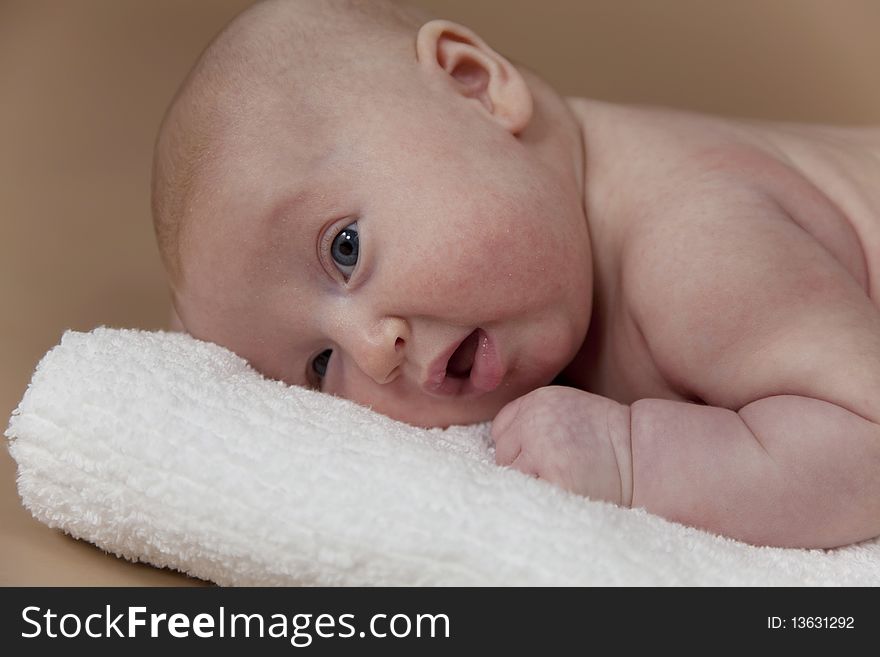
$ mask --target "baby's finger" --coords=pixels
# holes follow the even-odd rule
[[[492,424],[490,435],[495,445],[495,460],[498,465],[509,465],[519,455],[522,443],[518,435],[519,431],[515,420],[521,405],[516,403],[519,400],[514,400],[503,408],[498,414]]]
[[[511,440],[503,440],[499,443],[495,444],[495,461],[498,466],[509,466],[522,454],[522,446],[519,441]]]
[[[536,478],[539,477],[538,469],[532,461],[528,453],[520,451],[516,458],[511,462],[509,467],[525,474]]]

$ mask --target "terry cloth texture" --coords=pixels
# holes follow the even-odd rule
[[[70,332],[41,361],[7,431],[10,452],[18,464],[18,488],[24,504],[37,519],[122,557],[175,569],[225,585],[880,585],[880,540],[829,551],[759,548],[672,523],[644,512],[588,500],[494,463],[488,424],[427,430],[400,423],[346,400],[264,379],[231,351],[184,334],[101,328],[88,333]]]

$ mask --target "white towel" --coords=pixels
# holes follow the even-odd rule
[[[264,379],[230,351],[181,334],[100,328],[90,333],[69,332],[41,361],[6,433],[18,468],[18,487],[25,506],[41,521],[125,558],[173,568],[223,585],[880,585],[880,540],[830,551],[758,548],[666,521],[643,511],[624,509],[571,494],[547,483],[494,465],[487,424],[426,430],[399,423],[349,401]]]

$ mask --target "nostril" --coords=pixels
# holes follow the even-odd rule
[[[405,344],[405,340],[401,338],[397,337],[395,345],[395,351],[399,351],[403,348]]]

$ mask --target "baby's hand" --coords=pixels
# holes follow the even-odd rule
[[[497,415],[492,425],[491,436],[495,443],[495,459],[497,464],[511,467],[556,484],[568,490],[595,500],[602,500],[627,506],[631,503],[631,460],[629,444],[629,407],[600,396],[574,388],[561,386],[549,386],[537,389],[507,404]]]

